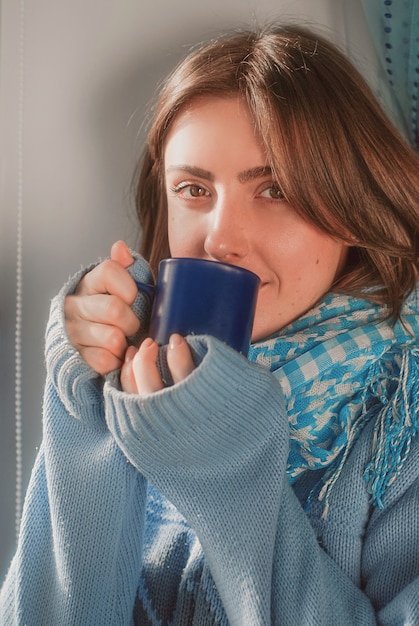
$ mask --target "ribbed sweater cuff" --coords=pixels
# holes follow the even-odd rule
[[[215,339],[201,336],[188,338],[198,366],[188,378],[180,383],[144,397],[125,393],[120,390],[116,373],[112,374],[105,386],[108,426],[132,463],[146,474],[153,474],[163,468],[187,466],[201,468],[206,465],[232,465],[246,453],[265,443],[271,431],[278,434],[278,429],[283,430],[284,444],[287,440],[286,421],[279,418],[280,414],[285,415],[281,389],[274,377],[261,366],[248,362],[245,358]]]
[[[68,280],[59,293],[52,301],[46,332],[46,344],[45,353],[47,373],[52,382],[61,401],[72,416],[94,425],[101,423],[103,428],[103,377],[99,376],[84,360],[72,344],[68,336],[65,323],[64,306],[65,298],[75,292],[78,284],[85,274],[93,269],[95,264],[81,270]],[[148,265],[142,257],[135,252],[131,252],[136,261],[127,270],[137,281],[152,282],[152,276]],[[135,313],[141,321],[143,329],[147,327],[150,313],[151,303],[146,295],[139,293],[132,307]]]

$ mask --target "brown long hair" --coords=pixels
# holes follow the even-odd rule
[[[418,275],[419,186],[419,158],[385,115],[365,81],[342,52],[322,37],[299,27],[284,26],[234,33],[211,42],[190,54],[167,79],[157,103],[138,179],[136,198],[142,233],[142,251],[155,272],[160,259],[170,255],[167,237],[167,205],[164,188],[164,154],[165,138],[174,119],[192,99],[206,95],[228,97],[238,94],[245,98],[253,113],[256,126],[261,135],[275,179],[290,204],[309,221],[327,233],[353,245],[345,273],[332,288],[337,291],[359,295],[368,287],[368,298],[388,306],[389,314],[398,317],[403,299],[414,289]]]

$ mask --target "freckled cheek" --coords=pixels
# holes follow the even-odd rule
[[[333,249],[328,250],[328,242],[322,241],[308,240],[301,242],[301,245],[294,240],[294,244],[290,244],[288,250],[282,249],[283,259],[288,257],[287,270],[288,278],[294,282],[294,287],[297,293],[303,294],[305,290],[313,288],[319,283],[328,282],[333,280],[337,265],[337,255]]]
[[[205,235],[192,218],[186,219],[176,219],[169,216],[168,227],[168,235],[170,252],[173,257],[186,256],[197,256],[201,254],[205,239]]]
[[[302,278],[313,284],[319,284],[328,288],[335,279],[337,274],[340,272],[345,260],[345,257],[339,248],[327,241],[321,241],[317,249],[313,249],[311,255],[308,246],[304,257],[304,269],[301,270]]]

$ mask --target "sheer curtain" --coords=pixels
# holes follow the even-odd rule
[[[361,0],[366,17],[381,65],[380,72],[381,81],[389,85],[392,96],[392,108],[401,129],[416,150],[419,150],[418,121],[419,54],[419,0]]]

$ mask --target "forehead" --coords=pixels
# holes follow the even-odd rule
[[[245,158],[247,153],[254,160],[257,155],[258,165],[267,165],[266,150],[257,128],[254,115],[244,98],[238,95],[222,97],[212,96],[195,98],[179,112],[173,121],[166,137],[164,147],[164,154],[166,163],[184,157],[196,158],[200,159],[213,153],[218,153],[220,159],[227,153],[236,159],[240,155]],[[252,163],[252,167],[257,164]]]
[[[245,116],[254,123],[254,115],[244,97],[238,94],[234,94],[229,95],[220,95],[222,96],[210,95],[196,96],[188,102],[177,112],[170,125],[167,138],[176,131],[189,124],[194,123],[202,119],[212,120],[215,112],[215,117],[220,113],[222,113],[230,118],[235,117],[239,118]]]

